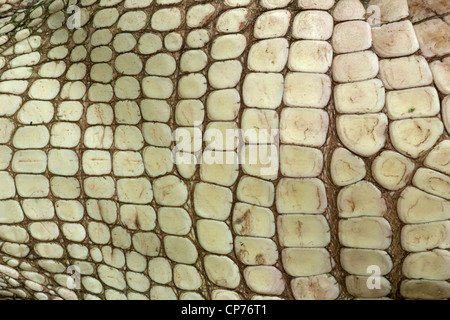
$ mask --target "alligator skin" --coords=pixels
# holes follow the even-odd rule
[[[337,0],[88,0],[22,1],[0,0],[0,299],[450,299],[450,97],[450,5],[446,0]],[[280,129],[275,154],[262,154],[255,165],[237,161],[239,152],[262,140],[239,139],[239,144],[226,149],[216,146],[216,154],[231,155],[231,164],[174,164],[172,135],[184,128],[190,133],[243,128]],[[277,170],[263,174],[262,156]],[[206,141],[197,152],[207,150]]]

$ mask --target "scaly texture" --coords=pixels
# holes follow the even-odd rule
[[[259,0],[46,0],[36,1],[0,0],[0,298],[45,299],[450,299],[450,97],[450,7],[446,1],[436,0]],[[76,9],[80,10],[80,29],[70,29]],[[373,281],[373,272],[381,276]]]

